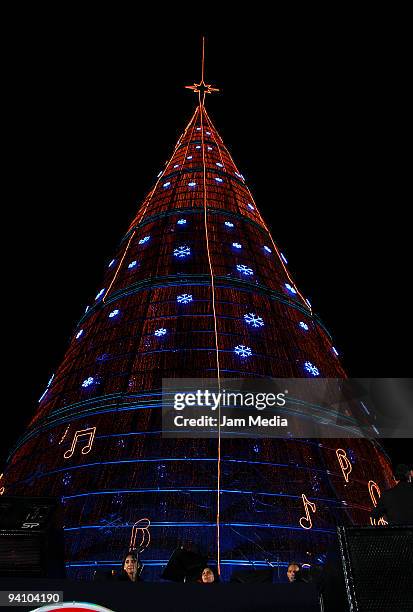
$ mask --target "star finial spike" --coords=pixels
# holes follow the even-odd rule
[[[205,53],[205,38],[203,35],[202,40],[202,52],[201,75],[201,81],[190,86],[185,86],[185,88],[190,89],[198,94],[199,104],[203,106],[204,104],[206,94],[210,94],[214,92],[218,92],[220,89],[214,88],[209,84],[206,84],[204,80]]]

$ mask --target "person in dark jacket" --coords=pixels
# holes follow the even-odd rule
[[[410,481],[411,479],[409,466],[401,464],[396,467],[394,477],[397,482],[396,486],[391,489],[384,491],[372,513],[373,518],[378,519],[384,516],[390,524],[409,525],[413,525],[413,487]]]
[[[117,576],[117,580],[123,581],[140,582],[141,580],[140,576],[141,566],[140,562],[135,552],[128,552],[123,559],[121,569],[121,573]]]

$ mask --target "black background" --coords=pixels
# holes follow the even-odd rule
[[[12,239],[3,256],[5,389],[12,398],[2,406],[6,420],[2,435],[0,466],[32,414],[47,382],[61,360],[77,321],[99,288],[104,269],[146,193],[151,188],[194,109],[195,95],[182,87],[199,79],[201,34],[207,35],[206,78],[222,92],[207,98],[208,111],[246,180],[274,237],[286,256],[297,285],[329,328],[349,376],[409,376],[408,337],[412,323],[409,306],[410,252],[408,158],[404,147],[412,140],[406,132],[408,114],[406,51],[404,39],[384,14],[378,26],[369,15],[332,20],[329,27],[294,16],[269,23],[264,14],[254,26],[247,18],[242,26],[222,26],[218,31],[186,15],[177,29],[164,13],[144,22],[125,14],[41,14],[37,11],[10,23],[11,38],[3,81],[5,85],[6,179],[11,185],[3,210],[11,216],[3,225],[4,236]],[[406,443],[386,445],[394,461],[408,461]]]

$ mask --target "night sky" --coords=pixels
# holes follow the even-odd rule
[[[306,36],[287,23],[288,36],[280,23],[275,33],[223,30],[218,36],[205,30],[207,38],[206,79],[223,92],[207,98],[207,110],[248,184],[276,242],[288,259],[290,272],[332,334],[346,371],[353,376],[408,376],[410,363],[405,354],[410,313],[407,304],[407,283],[411,284],[406,213],[407,160],[403,148],[407,111],[406,80],[403,76],[402,49],[383,39],[379,48],[371,35],[356,27],[345,34],[318,32]],[[11,403],[2,405],[9,419],[2,435],[0,466],[33,413],[46,384],[60,362],[78,319],[100,286],[103,271],[141,201],[152,186],[193,111],[196,97],[182,86],[200,79],[200,30],[161,32],[153,28],[145,35],[126,21],[111,21],[108,14],[104,27],[86,20],[65,20],[54,27],[21,25],[11,52],[13,66],[7,73],[8,178],[12,188],[5,207],[12,216],[2,230],[13,239],[4,256],[8,263],[3,283],[4,331],[13,333],[2,345],[7,349],[5,386],[11,393]],[[387,445],[394,461],[408,461],[406,445]]]

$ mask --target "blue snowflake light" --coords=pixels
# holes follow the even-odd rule
[[[234,352],[239,356],[244,358],[247,357],[251,356],[252,354],[251,348],[247,346],[240,344],[242,345],[238,345],[234,348]]]
[[[206,130],[206,135],[210,136],[211,134],[211,132],[207,131]]]
[[[248,208],[249,206],[250,210],[255,210],[255,207],[250,203],[248,203]]]
[[[213,150],[212,149],[212,146],[208,146],[207,149],[209,151]]]
[[[172,167],[174,168],[178,168],[179,166],[179,164],[176,164]]]
[[[113,318],[118,315],[120,311],[118,310],[120,309],[116,309],[114,310],[109,314],[109,318]]]
[[[263,247],[266,252],[271,253],[272,253],[272,251],[268,246],[264,245]]]
[[[192,301],[193,299],[192,295],[184,293],[185,294],[178,295],[177,298],[177,302],[179,303],[186,304]]]
[[[162,171],[160,171],[157,176],[158,179],[162,174]]]
[[[190,255],[191,251],[190,252],[190,247],[186,246],[178,246],[180,247],[174,249],[174,256],[178,257],[179,258],[183,258],[189,255]]]
[[[92,377],[88,377],[82,382],[82,386],[83,388],[87,388],[88,387],[94,383],[94,378]]]
[[[193,156],[191,155],[186,157],[188,158],[186,159],[191,160]]]
[[[311,309],[311,304],[309,300],[307,299],[305,300],[310,309]]]
[[[294,287],[292,287],[289,283],[285,283],[285,286],[288,291],[293,294],[296,294],[297,292]]]
[[[264,326],[264,322],[262,318],[254,313],[249,313],[244,315],[244,319],[247,324],[257,328],[260,327]]]
[[[95,298],[95,300],[97,300],[102,297],[105,291],[105,288],[104,288],[102,289],[101,289],[98,293]]]
[[[197,127],[196,129],[197,131],[201,131],[201,127]]]
[[[225,221],[224,225],[230,228],[233,228],[234,226],[234,224],[233,223],[229,221]]]
[[[137,262],[138,261],[134,260],[133,261],[129,263],[128,268],[130,269],[134,268],[137,264]]]
[[[239,177],[240,178],[242,178],[242,176],[239,172],[235,172],[235,175]]]
[[[201,147],[202,146],[198,145],[194,148],[199,149],[201,149]]]
[[[218,167],[223,168],[224,167],[222,163],[218,162],[216,162],[216,164]]]
[[[241,244],[237,242],[233,242],[232,245],[234,248],[241,249],[242,247],[242,245]]]
[[[144,244],[150,240],[150,236],[145,236],[145,237],[139,240],[139,244]]]
[[[84,331],[82,328],[76,335],[76,339],[79,339],[82,335]]]
[[[313,376],[319,376],[320,373],[318,368],[310,362],[308,361],[306,361],[304,365],[306,371]]]
[[[188,186],[193,188],[194,187],[196,186],[196,182],[194,181],[192,181],[188,183]]]
[[[115,260],[116,259],[112,259],[108,265],[108,269],[109,268],[114,264]]]
[[[300,320],[299,326],[306,331],[310,330],[309,329],[309,327],[305,322],[301,321]]]
[[[154,334],[156,335],[154,336],[160,337],[166,335],[167,331],[165,328],[158,328],[160,329],[155,330]]]
[[[285,264],[288,264],[288,262],[286,258],[283,253],[280,253],[280,255]]]
[[[214,177],[216,182],[221,183],[223,183],[223,179],[219,177]]]
[[[167,188],[171,185],[170,181],[168,181],[163,184],[163,188]]]
[[[253,270],[245,265],[240,265],[239,263],[236,267],[238,271],[247,276],[253,275]]]
[[[339,354],[335,347],[333,346],[332,345],[332,350],[337,357]]]
[[[186,219],[181,219],[177,221],[177,224],[181,225],[185,225],[187,223]]]

